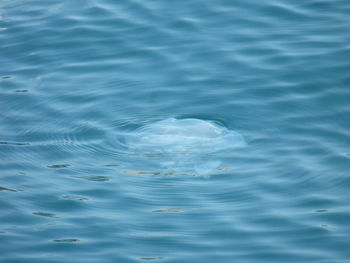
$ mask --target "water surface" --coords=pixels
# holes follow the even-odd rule
[[[344,0],[324,1],[276,0],[258,1],[254,0],[172,1],[126,1],[96,0],[76,1],[0,0],[0,230],[0,262],[66,262],[73,258],[75,262],[228,262],[288,262],[341,263],[349,261],[350,218],[349,193],[350,144],[349,140],[350,106],[349,78],[350,58],[350,2]],[[210,121],[242,135],[248,145],[237,150],[217,151],[214,159],[207,153],[200,157],[208,161],[218,160],[220,164],[207,177],[190,173],[162,173],[162,167],[155,166],[158,157],[132,155],[127,146],[125,136],[157,122],[172,118]]]

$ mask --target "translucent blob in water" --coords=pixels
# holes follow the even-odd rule
[[[215,159],[215,153],[230,149],[241,147],[246,145],[243,137],[238,133],[228,129],[213,122],[196,119],[179,119],[171,118],[146,125],[140,128],[133,133],[129,134],[126,140],[127,145],[130,150],[146,158],[152,159],[163,171],[179,173],[194,173],[204,175],[209,173],[220,166],[222,161]]]

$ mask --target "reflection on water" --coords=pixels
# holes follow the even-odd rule
[[[143,260],[159,260],[164,258],[162,257],[144,257],[139,259]]]
[[[65,168],[71,165],[69,164],[56,164],[47,166],[49,168]]]
[[[58,218],[58,217],[57,215],[53,213],[41,212],[33,212],[32,214],[41,216],[48,217]]]
[[[181,208],[164,208],[166,209],[162,209],[151,211],[154,212],[181,212],[185,210]]]
[[[15,145],[19,146],[24,145],[29,145],[29,143],[15,142],[0,142],[0,144],[5,145]]]
[[[16,93],[22,93],[29,92],[29,90],[22,89],[24,90],[15,90]]]
[[[101,182],[105,181],[109,181],[111,179],[107,176],[72,176],[72,177],[84,179],[90,181],[97,181],[97,182],[101,181]]]
[[[63,198],[73,200],[77,200],[82,201],[91,200],[88,198],[83,196],[69,195],[65,195],[61,197]]]
[[[5,191],[18,192],[16,190],[7,188],[5,187],[0,186],[0,191]]]
[[[77,242],[81,242],[81,240],[76,238],[71,238],[69,239],[63,239],[53,240],[55,242],[72,243]]]

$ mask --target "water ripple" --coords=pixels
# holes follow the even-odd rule
[[[349,81],[350,4],[346,0],[323,1],[236,1],[216,0],[208,2],[193,0],[185,2],[88,0],[84,1],[14,1],[0,2],[0,62],[2,66],[0,76],[0,155],[1,159],[0,218],[1,259],[5,262],[65,262],[73,256],[84,262],[137,262],[145,261],[190,262],[346,262],[350,256],[348,247],[349,195]],[[138,151],[130,151],[125,137],[142,127],[169,118],[211,120],[243,135],[249,146],[243,149],[220,152],[214,156],[222,162],[208,177],[156,170],[151,164],[161,161],[159,154],[146,152],[147,162]]]

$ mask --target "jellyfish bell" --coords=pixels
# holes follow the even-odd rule
[[[221,162],[211,155],[225,150],[242,147],[246,145],[243,136],[236,132],[228,129],[214,122],[196,119],[180,119],[170,118],[143,126],[127,136],[126,143],[129,150],[142,155],[146,158],[151,154],[158,156],[158,163],[161,169],[170,170],[177,172],[187,172],[192,171],[201,175],[208,173],[220,166]]]
[[[142,127],[128,136],[127,143],[128,147],[132,149],[138,149],[141,151],[147,151],[152,150],[156,152],[170,152],[188,148],[189,151],[195,151],[200,150],[206,152],[213,152],[228,148],[245,146],[246,144],[242,136],[238,133],[212,122],[196,119],[179,119],[171,118],[165,120],[159,121]]]

